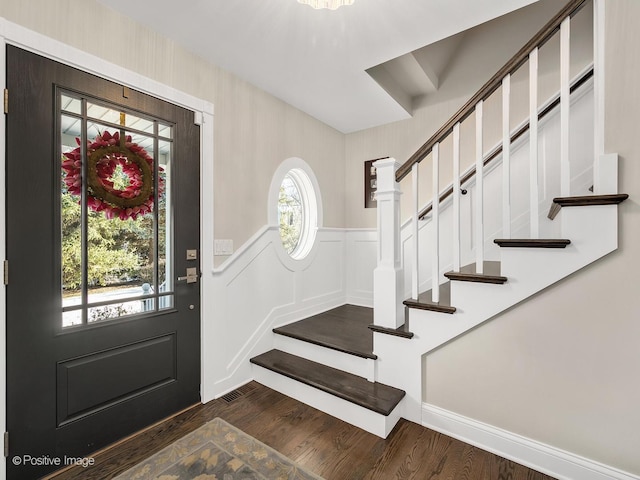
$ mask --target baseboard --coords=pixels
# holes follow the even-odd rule
[[[422,424],[426,427],[470,444],[561,480],[640,480],[640,477],[600,463],[518,435],[446,410],[429,404],[422,404]]]

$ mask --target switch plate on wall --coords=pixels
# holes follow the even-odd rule
[[[233,255],[233,239],[220,239],[214,241],[214,255],[218,256]]]

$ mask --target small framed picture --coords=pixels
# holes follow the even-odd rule
[[[365,208],[377,208],[377,203],[375,194],[377,189],[377,168],[373,164],[380,159],[371,160],[365,161],[364,166],[364,204]]]

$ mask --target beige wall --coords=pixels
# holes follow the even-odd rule
[[[0,0],[0,16],[14,22],[214,104],[215,112],[214,136],[215,214],[215,238],[232,238],[237,248],[267,223],[267,200],[270,181],[278,165],[288,157],[301,157],[312,167],[318,179],[322,193],[325,226],[344,227],[343,190],[344,138],[342,134],[242,80],[186,51],[161,35],[145,28],[92,0]]]
[[[640,474],[640,381],[640,349],[638,343],[640,336],[640,283],[635,272],[640,262],[640,148],[635,117],[640,108],[640,90],[637,79],[640,72],[640,58],[637,54],[640,44],[640,3],[635,0],[607,0],[605,4],[607,17],[606,132],[606,151],[620,153],[620,191],[630,194],[631,198],[620,207],[620,249],[604,259],[562,281],[437,351],[427,356],[424,371],[426,402],[480,421],[636,474]]]

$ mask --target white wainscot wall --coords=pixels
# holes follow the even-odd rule
[[[212,341],[204,347],[203,368],[208,378],[204,385],[207,391],[202,392],[203,402],[218,397],[253,379],[249,359],[274,347],[273,328],[290,323],[347,303],[365,306],[373,306],[373,270],[376,265],[377,239],[376,230],[319,228],[313,249],[306,259],[298,261],[292,260],[283,249],[277,227],[264,227],[219,267],[205,275],[210,275],[212,306],[209,314],[203,318],[203,328],[217,334],[208,336]]]

